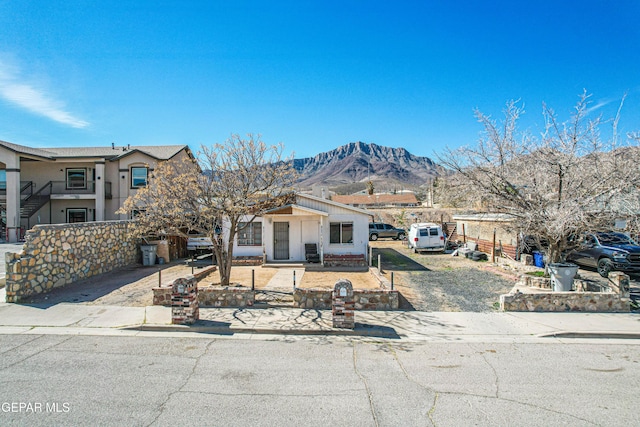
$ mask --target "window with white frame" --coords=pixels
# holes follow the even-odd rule
[[[330,225],[330,244],[353,244],[353,222],[331,222]]]
[[[147,186],[148,174],[148,167],[131,167],[131,188],[138,188]]]
[[[66,189],[86,189],[87,183],[87,173],[86,169],[66,169]]]
[[[255,222],[248,223],[242,222],[238,224],[238,231],[237,238],[238,246],[262,246],[262,222],[253,221]]]

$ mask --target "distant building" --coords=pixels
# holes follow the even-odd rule
[[[115,213],[128,197],[136,193],[137,189],[146,186],[149,174],[159,162],[182,157],[194,158],[187,145],[160,146],[90,147],[58,148],[36,148],[0,141],[0,220],[8,241],[14,242],[20,239],[25,230],[36,224],[52,224],[127,219],[126,215]]]
[[[361,208],[404,207],[415,207],[420,205],[414,193],[405,192],[400,194],[376,194],[370,195],[366,194],[344,195],[336,195],[332,196],[332,201]]]

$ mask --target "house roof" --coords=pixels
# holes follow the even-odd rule
[[[361,195],[336,195],[332,196],[332,200],[339,203],[355,205],[377,205],[381,204],[385,205],[392,204],[417,204],[418,202],[414,193],[402,193],[400,194],[383,194],[367,195],[369,194]]]
[[[453,220],[460,221],[476,221],[499,222],[509,222],[514,220],[516,218],[512,215],[507,213],[475,213],[471,214],[454,215],[452,216]]]
[[[16,144],[0,140],[0,145],[11,151],[21,154],[53,160],[53,153],[47,150],[29,147]]]
[[[190,148],[186,145],[146,146],[130,146],[125,148],[121,147],[71,147],[49,148],[43,149],[24,146],[4,141],[0,141],[0,145],[19,154],[49,160],[53,160],[67,158],[92,158],[99,157],[108,159],[114,161],[137,152],[144,154],[158,160],[168,160],[172,158],[180,152],[186,150],[189,155],[192,156]]]
[[[70,158],[93,157],[104,157],[112,160],[116,160],[138,152],[142,153],[159,160],[167,160],[173,157],[181,151],[186,149],[190,153],[188,146],[184,145],[170,145],[166,146],[131,146],[126,148],[96,147],[86,147],[48,148],[47,150],[53,152],[56,158]]]
[[[324,198],[313,196],[308,194],[296,193],[296,197],[306,198],[314,201],[324,203],[363,214],[370,216],[374,216],[374,214],[370,212],[365,209],[358,208],[350,205],[338,202],[334,200],[329,200]]]
[[[279,207],[269,210],[265,212],[265,216],[269,215],[290,214],[296,215],[301,214],[306,214],[324,216],[328,216],[328,213],[314,209],[309,208],[294,204]]]

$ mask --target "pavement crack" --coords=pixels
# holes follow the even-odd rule
[[[456,392],[439,392],[440,395],[462,396],[489,399],[494,399],[506,402],[514,403],[520,405],[544,411],[550,412],[555,414],[567,416],[575,419],[595,426],[599,426],[600,425],[592,421],[569,413],[548,408],[535,404],[527,402],[523,402],[518,400],[501,397],[490,396],[479,394],[474,393]],[[467,403],[472,407],[473,407],[472,403],[468,401]]]
[[[435,392],[433,403],[427,414],[431,423],[434,427],[436,426],[436,423],[433,417],[435,413],[438,400],[439,394],[438,392]]]
[[[493,373],[494,377],[495,395],[494,397],[498,399],[500,398],[499,394],[500,392],[500,388],[499,377],[498,373],[495,368],[489,361],[486,356],[484,351],[480,350],[472,345],[470,345],[470,347],[477,351],[480,355],[486,364],[490,368]]]
[[[366,379],[359,371],[357,365],[357,343],[353,343],[353,364],[356,375],[360,378],[364,385],[366,390],[367,394],[369,400],[370,408],[375,426],[379,426],[374,404],[372,394]]]
[[[439,392],[429,387],[422,384],[416,380],[411,377],[398,357],[397,353],[392,345],[388,344],[387,343],[387,347],[397,363],[406,379],[410,382],[415,384],[419,387],[429,392],[434,393],[434,398],[431,406],[427,414],[427,415],[433,426],[436,426],[435,420],[433,418],[436,408]]]
[[[36,356],[46,351],[53,349],[59,345],[64,343],[68,341],[74,337],[70,336],[61,341],[57,342],[50,346],[45,347],[34,353],[1,368],[4,370],[11,368],[16,365]],[[12,351],[23,346],[31,343],[35,341],[35,339],[24,343],[19,346],[13,348]],[[43,338],[43,335],[39,335],[37,339]]]
[[[159,405],[159,409],[158,413],[154,419],[147,425],[150,426],[156,423],[159,418],[164,412],[167,404],[175,394],[180,393],[188,383],[195,373],[198,366],[203,355],[207,354],[208,351],[211,345],[217,341],[211,340],[206,346],[201,354],[195,358],[191,371],[186,377],[182,384],[173,391],[169,393],[164,401]]]
[[[0,354],[4,354],[15,350],[32,343],[34,341],[38,339],[42,338],[42,335],[38,336],[38,335],[34,336],[31,339],[20,344],[14,347],[8,349],[4,351],[0,352]]]

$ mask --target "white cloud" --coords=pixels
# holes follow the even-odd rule
[[[37,88],[27,83],[21,82],[17,68],[4,63],[0,58],[0,97],[14,104],[31,112],[48,118],[62,124],[68,125],[75,128],[83,128],[89,125],[89,123],[74,116],[65,109],[63,103],[54,99],[44,91]]]
[[[614,101],[614,99],[607,99],[599,101],[595,104],[596,105],[590,106],[587,110],[587,112],[590,113],[594,112],[610,104],[610,103]]]

